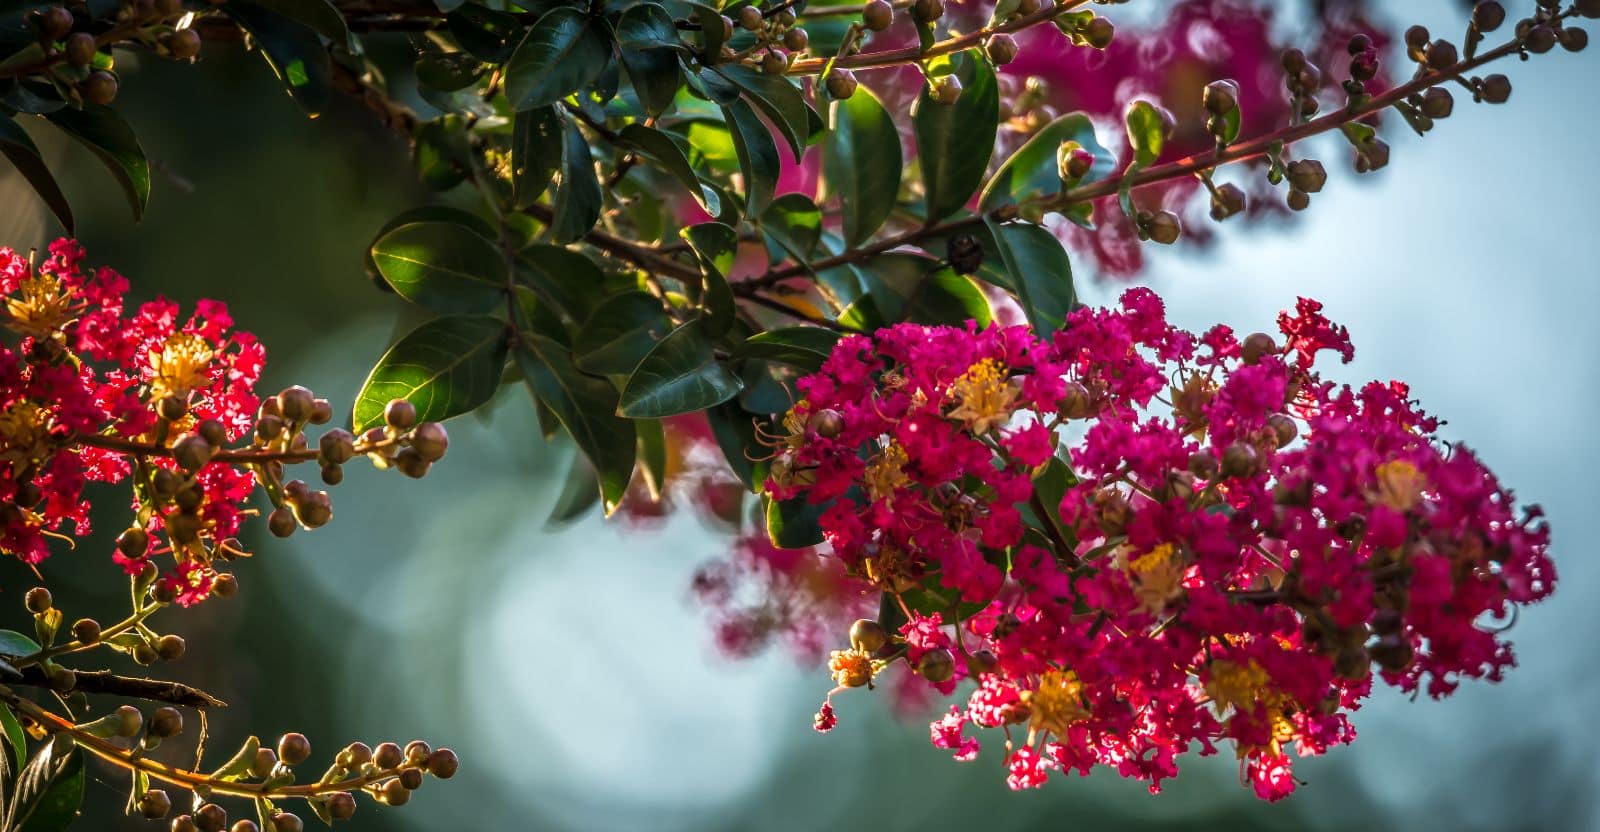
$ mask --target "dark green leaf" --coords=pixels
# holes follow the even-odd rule
[[[477,215],[450,206],[440,205],[424,205],[408,209],[391,219],[377,232],[365,255],[366,269],[374,280],[386,285],[371,255],[371,247],[387,233],[403,225],[428,221],[449,222],[464,225],[484,238],[493,238],[496,233],[494,227]]]
[[[63,832],[76,819],[84,791],[82,752],[62,736],[44,744],[19,774],[6,808],[4,828],[6,832]]]
[[[658,420],[643,419],[634,421],[638,437],[638,469],[641,474],[652,501],[659,500],[666,483],[666,471],[668,463],[668,451],[662,423]]]
[[[766,457],[772,452],[760,442],[755,431],[754,417],[738,406],[736,402],[730,401],[708,409],[706,413],[714,435],[731,469],[745,487],[753,493],[759,490],[766,478],[769,466]]]
[[[800,193],[788,193],[774,199],[761,215],[759,224],[767,243],[768,252],[772,262],[776,263],[792,257],[809,268],[808,262],[821,237],[822,212],[810,198]]]
[[[592,24],[584,12],[568,7],[559,7],[543,15],[519,44],[505,68],[505,87],[508,100],[518,111],[554,104],[594,82],[604,68],[611,54],[611,44],[601,27]]]
[[[962,208],[981,185],[994,149],[999,121],[998,85],[990,65],[974,51],[968,51],[953,60],[956,66],[954,74],[963,83],[963,91],[955,103],[947,105],[931,100],[926,85],[916,107],[913,122],[918,149],[918,159],[926,191],[927,222],[936,222]]]
[[[514,118],[511,149],[513,204],[519,207],[525,207],[537,201],[549,186],[561,164],[564,141],[564,122],[555,105],[517,112]]]
[[[901,321],[910,321],[932,324],[961,324],[970,319],[985,327],[992,319],[992,313],[985,298],[975,284],[929,257],[901,252],[892,252],[873,257],[861,266],[860,271],[868,283],[868,292],[853,303],[839,317],[840,322],[851,327],[869,329]]]
[[[744,387],[740,379],[715,359],[711,341],[700,328],[698,320],[680,326],[660,341],[633,372],[622,392],[619,413],[628,418],[659,418],[703,410],[727,400],[737,394]]]
[[[584,373],[630,375],[654,345],[671,330],[672,326],[663,309],[661,301],[646,292],[633,291],[613,296],[599,305],[583,326],[579,328],[573,346],[576,364]]]
[[[343,16],[328,0],[253,0],[263,7],[283,17],[303,24],[329,40],[335,45],[347,49],[353,47],[353,41]]]
[[[566,247],[540,244],[527,247],[520,255],[519,264],[525,268],[519,269],[518,277],[542,298],[553,305],[575,322],[587,321],[605,292],[604,276],[594,262],[578,251]]]
[[[590,231],[598,220],[602,209],[603,196],[588,143],[577,126],[569,120],[564,124],[561,163],[553,208],[554,216],[551,228],[552,238],[559,243],[570,243],[582,237]]]
[[[0,728],[3,728],[5,738],[10,754],[10,759],[7,765],[7,773],[20,770],[27,757],[26,735],[16,715],[8,706],[0,705]],[[0,779],[0,783],[9,780],[8,776]]]
[[[784,75],[767,73],[739,64],[729,64],[714,67],[709,74],[719,74],[740,89],[773,124],[788,143],[795,161],[799,161],[810,136],[813,112],[798,87]]]
[[[776,145],[767,126],[748,103],[738,100],[722,106],[729,126],[746,188],[746,213],[759,216],[770,202],[774,193],[781,166]]]
[[[447,29],[462,49],[489,63],[502,63],[509,59],[515,48],[515,42],[524,36],[525,28],[514,14],[493,10],[478,4],[469,2],[448,13],[446,17]]]
[[[1047,511],[1048,517],[1038,518],[1042,522],[1050,523],[1054,529],[1054,535],[1069,540],[1075,539],[1076,533],[1060,517],[1059,506],[1068,489],[1077,484],[1077,479],[1071,468],[1061,458],[1052,456],[1042,471],[1033,478],[1034,491],[1039,501]],[[1030,506],[1029,511],[1037,514],[1036,507]]]
[[[681,183],[709,214],[715,215],[721,212],[720,200],[715,189],[702,184],[690,164],[684,149],[671,135],[651,127],[636,123],[627,125],[619,132],[616,146],[649,158]]]
[[[39,651],[41,647],[32,637],[13,630],[0,630],[0,655],[14,657],[19,657],[31,655]]]
[[[466,226],[448,222],[427,221],[404,225],[384,235],[372,246],[371,255],[381,275],[403,297],[439,314],[478,314],[493,310],[505,301],[507,278],[505,262],[494,244]]]
[[[986,186],[980,199],[980,209],[986,212],[1005,206],[1060,194],[1064,185],[1057,154],[1063,144],[1073,142],[1094,155],[1095,160],[1087,174],[1079,181],[1083,183],[1098,181],[1110,175],[1115,168],[1115,157],[1097,142],[1092,122],[1082,112],[1074,112],[1055,119],[1033,136],[1004,162]]]
[[[820,327],[796,326],[770,330],[753,335],[741,344],[736,353],[736,357],[761,359],[782,362],[799,368],[809,373],[818,371],[841,337],[840,333]]]
[[[89,149],[112,173],[128,200],[136,221],[142,218],[150,194],[151,182],[147,159],[130,125],[113,109],[87,103],[82,109],[65,108],[46,115],[47,119]]]
[[[425,55],[417,61],[415,71],[419,85],[446,92],[463,89],[477,81],[489,66],[473,54],[466,52],[450,52]]]
[[[804,495],[786,500],[763,498],[766,505],[765,515],[768,534],[773,544],[781,548],[805,548],[823,543],[824,537],[820,524],[820,518],[828,504],[811,504]]]
[[[580,372],[572,362],[572,356],[565,347],[541,335],[526,332],[521,335],[515,356],[534,393],[557,417],[595,468],[607,515],[613,511],[624,495],[635,464],[636,436],[633,423],[616,415],[618,396],[614,387],[606,380]]]
[[[454,113],[446,113],[434,119],[422,123],[415,129],[413,147],[413,165],[422,183],[434,191],[446,191],[463,182],[472,163],[472,151],[467,133],[468,127],[465,116]]]
[[[505,321],[484,316],[450,316],[429,321],[404,336],[383,355],[369,375],[355,401],[353,417],[354,429],[359,433],[382,423],[384,408],[391,399],[406,399],[416,406],[419,421],[439,421],[466,413],[488,402],[498,388],[508,351]]]
[[[230,0],[222,9],[246,30],[292,98],[307,113],[314,116],[323,112],[331,96],[331,60],[316,31],[309,27],[268,9],[251,0]]]
[[[548,525],[557,526],[572,521],[586,513],[590,508],[601,500],[598,477],[587,457],[580,451],[574,455],[567,478],[547,520]]]
[[[629,7],[617,22],[617,33],[622,61],[641,104],[649,115],[659,115],[670,107],[682,83],[683,76],[679,54],[683,49],[671,16],[662,6],[652,3],[643,3]]]
[[[854,247],[869,239],[884,222],[894,208],[899,189],[903,160],[898,130],[881,102],[866,87],[859,87],[851,98],[831,104],[833,125],[823,146],[826,181],[829,191],[838,195],[842,212],[843,235],[847,244]]]
[[[709,65],[721,59],[721,48],[729,34],[723,24],[721,11],[717,7],[695,2],[685,4],[691,8],[700,27],[701,50],[700,55],[702,62]]]
[[[737,251],[738,235],[734,229],[726,225],[713,222],[693,226],[680,232],[696,254],[701,266],[703,281],[701,300],[705,312],[701,331],[710,336],[720,336],[728,331],[734,320],[734,298],[725,274],[731,269]]]
[[[27,133],[9,117],[0,116],[0,155],[4,155],[26,180],[45,203],[70,236],[74,231],[74,219],[69,205],[35,145]]]
[[[1042,226],[1022,222],[1002,224],[990,220],[989,224],[1004,264],[1029,322],[1042,338],[1060,328],[1076,302],[1069,259],[1059,240]]]

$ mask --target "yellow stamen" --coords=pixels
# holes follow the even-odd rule
[[[974,433],[981,434],[1005,424],[1011,418],[1019,391],[1018,386],[1009,380],[1001,364],[993,359],[984,359],[970,366],[966,373],[952,383],[949,389],[949,397],[958,404],[947,415],[966,424]]]
[[[48,435],[49,427],[45,414],[34,402],[19,399],[0,413],[0,443],[4,444],[0,451],[0,459],[10,462],[17,468],[26,467],[48,455]]]
[[[1418,503],[1427,484],[1426,478],[1411,462],[1404,460],[1393,460],[1377,466],[1375,470],[1379,491],[1378,502],[1401,512],[1408,511]]]
[[[151,352],[149,359],[154,375],[150,383],[153,401],[169,395],[185,397],[193,390],[209,382],[207,372],[215,355],[209,344],[201,336],[185,333],[175,333],[167,339],[160,352]]]
[[[1178,550],[1170,543],[1163,543],[1126,563],[1125,569],[1132,579],[1136,596],[1141,600],[1140,609],[1146,612],[1159,613],[1184,593],[1182,583],[1187,571],[1187,565],[1182,559]]]
[[[1229,708],[1249,709],[1259,702],[1272,702],[1281,697],[1269,687],[1271,679],[1255,660],[1243,665],[1227,660],[1212,661],[1205,689],[1215,704],[1219,713]]]
[[[38,274],[21,281],[16,293],[5,298],[6,326],[23,335],[39,338],[50,335],[71,320],[73,314],[71,293],[54,277],[46,274]]]
[[[904,467],[908,461],[908,454],[898,442],[892,441],[870,461],[864,474],[864,479],[870,498],[875,501],[887,499],[893,495],[896,489],[908,485],[911,481],[904,471]]]
[[[854,648],[847,650],[835,650],[830,654],[829,668],[836,683],[846,687],[858,687],[869,684],[872,680],[874,671],[871,656],[864,650]]]
[[[1061,737],[1071,724],[1086,719],[1090,716],[1082,701],[1082,684],[1072,671],[1053,670],[1042,674],[1037,690],[1024,692],[1022,698],[1030,707],[1032,715],[1030,731],[1047,731]]]

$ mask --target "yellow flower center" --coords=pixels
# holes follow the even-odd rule
[[[1036,731],[1047,731],[1058,736],[1063,735],[1071,724],[1086,719],[1090,716],[1082,701],[1082,684],[1072,671],[1053,670],[1042,674],[1037,690],[1023,692],[1023,698],[1030,707],[1032,715],[1030,729]]]
[[[867,579],[875,586],[882,590],[894,593],[909,591],[918,585],[912,574],[913,563],[904,551],[892,546],[881,546],[876,553],[865,558],[863,564]]]
[[[984,359],[970,366],[968,370],[951,384],[948,395],[957,405],[948,415],[962,422],[975,433],[981,434],[1005,424],[1015,410],[1015,402],[1019,391],[1017,385],[1009,381],[1002,365],[994,359]]]
[[[854,648],[846,650],[834,650],[830,655],[829,668],[836,683],[846,687],[859,687],[870,683],[873,676],[873,663],[870,655],[864,650]]]
[[[1220,712],[1230,707],[1244,709],[1252,707],[1259,701],[1269,701],[1278,697],[1270,688],[1270,676],[1253,660],[1244,665],[1225,660],[1219,660],[1211,663],[1209,678],[1204,687]]]
[[[58,330],[71,319],[73,312],[71,295],[55,277],[44,274],[39,274],[21,281],[16,293],[5,298],[6,325],[13,330],[26,336],[43,337]]]
[[[0,412],[0,441],[4,445],[0,450],[0,458],[19,466],[41,459],[47,454],[48,424],[40,408],[31,401],[19,400]]]
[[[1410,510],[1420,501],[1423,489],[1427,486],[1426,478],[1410,461],[1394,460],[1378,465],[1375,470],[1379,491],[1378,502],[1391,508],[1402,512]]]
[[[1141,609],[1147,612],[1158,613],[1183,593],[1182,584],[1187,568],[1173,544],[1164,542],[1127,563],[1126,570],[1133,579],[1135,593],[1141,602]]]
[[[911,481],[904,471],[904,467],[908,461],[908,456],[904,448],[897,442],[891,441],[883,450],[870,461],[864,474],[864,479],[871,499],[875,501],[887,499],[893,495],[896,489],[908,485]]]
[[[187,396],[190,391],[208,382],[207,372],[215,355],[209,344],[197,335],[185,333],[175,333],[166,340],[161,351],[150,353],[150,362],[154,375],[151,381],[152,398],[158,400],[168,395]]]

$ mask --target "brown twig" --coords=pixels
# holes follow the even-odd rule
[[[103,694],[168,703],[196,708],[227,707],[225,702],[200,689],[175,682],[119,675],[107,670],[95,671],[75,671],[74,690],[86,693]],[[50,687],[49,676],[40,665],[33,665],[20,669],[22,678],[12,684],[44,688]]]

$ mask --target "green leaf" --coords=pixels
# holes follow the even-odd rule
[[[505,12],[493,10],[476,3],[467,3],[448,13],[446,17],[447,30],[461,48],[486,62],[498,64],[507,61],[515,50],[517,40],[524,37],[525,28],[515,15]]]
[[[86,103],[82,109],[65,108],[46,115],[47,119],[86,147],[109,169],[127,197],[136,222],[142,218],[149,197],[151,185],[149,166],[143,150],[130,126],[114,109]]]
[[[504,303],[508,279],[505,263],[495,245],[466,226],[449,222],[426,221],[404,225],[385,234],[372,246],[371,255],[381,275],[403,297],[438,314],[482,314]]]
[[[768,475],[769,464],[765,458],[772,452],[757,437],[752,414],[740,408],[736,402],[730,401],[708,409],[706,414],[715,438],[731,469],[746,489],[753,493],[758,492]]]
[[[1059,330],[1076,302],[1069,259],[1059,240],[1042,226],[1023,222],[1003,224],[990,220],[988,224],[1027,318],[1041,338]]]
[[[918,150],[918,159],[926,193],[926,221],[932,223],[944,218],[963,207],[982,183],[995,146],[999,120],[998,86],[992,67],[975,51],[961,52],[953,74],[962,81],[963,92],[954,104],[944,105],[933,100],[926,85],[916,105],[913,122]]]
[[[710,72],[720,76],[737,87],[776,128],[788,144],[794,159],[798,164],[809,139],[814,112],[806,102],[800,89],[784,75],[765,73],[740,64],[728,64],[711,68]]]
[[[886,220],[894,207],[899,190],[903,160],[898,130],[880,100],[866,87],[859,87],[849,99],[833,102],[831,109],[833,127],[823,144],[824,170],[829,191],[838,195],[842,212],[843,235],[848,245],[854,247],[866,241]]]
[[[234,755],[210,775],[212,778],[230,781],[242,780],[249,776],[256,760],[260,745],[259,737],[249,736]]]
[[[746,190],[746,214],[759,216],[772,199],[781,167],[776,144],[767,128],[749,104],[739,99],[721,107],[731,132]]]
[[[7,772],[20,770],[27,758],[26,735],[16,715],[9,706],[0,704],[0,727],[3,727],[5,737],[11,756],[11,763],[7,768]]]
[[[659,420],[644,419],[633,421],[638,435],[638,469],[641,474],[652,501],[659,500],[666,483],[666,471],[668,463],[668,453],[664,431]]]
[[[1376,130],[1369,125],[1360,122],[1352,121],[1341,124],[1341,132],[1352,146],[1359,151],[1370,150],[1371,144],[1376,137]]]
[[[813,504],[804,495],[786,500],[764,499],[767,531],[773,544],[781,548],[805,548],[823,543],[824,537],[820,524],[820,518],[828,504]]]
[[[702,330],[700,321],[692,321],[678,327],[657,344],[630,376],[621,394],[619,413],[628,418],[660,418],[703,410],[730,399],[742,389],[743,382],[715,359],[711,341]]]
[[[735,356],[741,358],[751,358],[782,362],[799,368],[809,373],[818,371],[842,336],[838,332],[820,327],[796,326],[775,329],[755,334],[742,343],[736,351]]]
[[[1075,540],[1076,532],[1060,518],[1059,506],[1068,489],[1077,484],[1076,475],[1066,463],[1058,457],[1052,456],[1044,468],[1033,478],[1034,490],[1043,506],[1047,509],[1048,517],[1038,518],[1041,522],[1048,522],[1054,527],[1056,535],[1068,540]]]
[[[451,92],[463,89],[475,83],[490,66],[474,55],[464,51],[423,55],[416,63],[415,72],[419,85],[443,92]]]
[[[728,34],[721,19],[722,13],[717,7],[695,2],[686,4],[693,9],[696,20],[700,26],[701,49],[700,54],[701,61],[708,65],[716,63],[721,57],[721,48]]]
[[[30,136],[9,117],[0,117],[0,155],[4,155],[45,203],[70,236],[74,232],[74,220],[69,204]]]
[[[660,4],[641,3],[625,9],[617,24],[617,33],[622,62],[641,104],[649,115],[658,115],[670,108],[682,84],[683,72],[679,54],[685,51],[670,14]]]
[[[601,500],[598,476],[588,458],[580,451],[574,455],[562,491],[556,501],[546,522],[551,526],[559,526],[581,517],[592,506]]]
[[[487,221],[475,214],[446,205],[423,205],[407,209],[386,222],[374,237],[365,254],[365,262],[368,273],[383,288],[387,287],[387,282],[383,280],[376,264],[372,259],[371,248],[388,232],[407,224],[429,221],[448,222],[463,225],[485,238],[493,238],[497,232]]]
[[[612,44],[599,26],[593,25],[585,14],[571,7],[558,7],[540,17],[514,52],[505,68],[505,88],[508,101],[518,111],[554,104],[594,82],[604,68],[611,55]]]
[[[353,424],[357,434],[382,423],[384,407],[393,399],[407,399],[417,408],[419,421],[439,421],[466,413],[488,402],[499,387],[508,348],[505,322],[488,316],[447,316],[428,321],[401,338],[378,361],[361,388],[354,405]]]
[[[58,737],[44,744],[18,775],[5,815],[4,829],[8,832],[62,832],[76,819],[84,792],[82,752],[68,741]]]
[[[615,146],[636,153],[650,159],[680,182],[708,213],[716,215],[721,212],[720,200],[715,189],[701,182],[691,166],[683,146],[670,134],[642,124],[635,123],[624,126],[619,133]]]
[[[305,25],[338,46],[348,50],[355,45],[343,16],[328,0],[253,0],[259,5],[281,16]]]
[[[954,272],[929,256],[900,252],[891,252],[874,257],[861,265],[860,272],[867,279],[868,291],[848,307],[839,317],[840,323],[859,329],[871,329],[901,321],[911,321],[930,324],[961,324],[973,319],[980,327],[992,322],[992,313],[981,291],[971,280]]]
[[[604,276],[594,262],[579,251],[561,246],[538,244],[527,247],[519,256],[518,278],[542,298],[563,312],[575,322],[582,322],[591,315],[604,293]]]
[[[553,206],[554,216],[551,228],[552,239],[561,244],[573,242],[588,233],[599,219],[604,198],[596,172],[588,143],[575,123],[565,119],[561,156],[560,176],[556,183],[556,193]]]
[[[1165,128],[1161,115],[1154,105],[1147,101],[1138,100],[1129,104],[1125,114],[1125,124],[1130,145],[1134,151],[1133,163],[1140,169],[1154,163],[1164,150]]]
[[[231,0],[221,9],[235,19],[244,30],[250,33],[252,40],[291,97],[307,114],[315,116],[323,112],[331,98],[331,60],[316,31],[309,27],[268,9],[253,0]]]
[[[671,330],[672,324],[664,312],[661,301],[646,292],[632,291],[613,296],[601,303],[578,330],[573,345],[576,366],[587,373],[627,375],[632,373],[656,342]]]
[[[0,655],[14,657],[27,656],[39,652],[42,648],[32,637],[13,630],[0,630]]]
[[[571,354],[566,348],[544,336],[526,332],[521,334],[515,357],[535,396],[552,411],[593,466],[598,476],[599,488],[608,515],[614,510],[624,495],[635,464],[636,436],[634,423],[616,415],[618,395],[611,383],[601,378],[584,374],[574,365]]]
[[[517,112],[514,117],[511,149],[513,204],[520,208],[530,205],[537,201],[549,186],[561,164],[564,145],[564,121],[554,105]]]
[[[735,309],[733,294],[726,275],[733,265],[738,243],[738,234],[732,227],[713,222],[696,225],[683,230],[680,234],[696,254],[701,266],[703,281],[701,300],[705,312],[702,327],[704,333],[714,337],[726,333],[733,325]]]
[[[1115,156],[1098,143],[1092,122],[1082,112],[1074,112],[1055,119],[1034,135],[1004,162],[986,186],[980,199],[980,210],[988,212],[1004,206],[1057,195],[1064,189],[1057,153],[1063,144],[1073,142],[1095,155],[1095,161],[1080,182],[1094,182],[1109,176],[1115,169]]]
[[[821,237],[822,229],[822,212],[810,198],[800,193],[788,193],[774,199],[760,216],[759,225],[765,239],[771,261],[776,264],[787,258],[793,258],[809,269],[809,260]]]
[[[465,117],[455,113],[445,113],[438,117],[419,124],[413,134],[413,165],[421,182],[434,191],[442,192],[453,188],[464,180],[472,162],[473,153],[468,135],[468,126]]]

